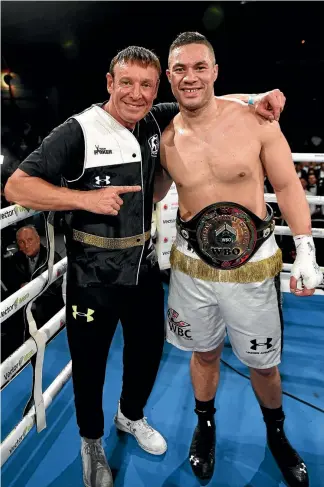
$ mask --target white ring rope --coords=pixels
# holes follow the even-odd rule
[[[290,236],[293,234],[292,233],[289,227],[285,226],[275,226],[275,235],[283,235]],[[324,238],[324,228],[312,228],[312,233],[313,237],[320,238]]]
[[[0,310],[1,320],[4,321],[11,316],[17,311],[24,306],[38,294],[43,287],[48,277],[48,269],[42,273],[42,274],[31,281],[22,288],[18,290],[0,303]],[[58,279],[60,277],[66,272],[67,264],[67,256],[54,265],[53,269],[53,273],[51,283]]]
[[[48,269],[46,271],[10,296],[0,304],[1,320],[4,321],[36,297],[43,288],[48,278]],[[37,353],[37,346],[32,336],[0,365],[1,388],[5,387],[28,364],[31,357]],[[1,466],[4,464],[29,433],[36,421],[35,407],[33,406],[27,414],[5,439],[1,444]],[[1,229],[41,212],[25,208],[19,205],[13,205],[0,210]],[[47,408],[72,375],[72,364],[71,360],[43,394],[44,407]],[[41,329],[44,334],[46,344],[65,324],[65,306],[49,320]],[[324,154],[316,153],[292,153],[293,161],[298,162],[324,162]],[[66,257],[53,266],[53,273],[50,283],[52,283],[66,272],[67,264]],[[305,196],[310,204],[324,205],[324,196]],[[291,235],[290,227],[280,226],[275,226],[275,235]],[[315,227],[312,231],[313,237],[324,238],[324,229]],[[267,194],[265,196],[265,201],[273,203],[277,202],[276,194]],[[282,276],[287,276],[286,272],[291,270],[292,264],[283,264]]]
[[[36,214],[41,212],[25,208],[19,205],[11,205],[11,206],[4,208],[0,210],[1,230],[17,222]]]
[[[308,203],[318,205],[324,205],[324,196],[305,195],[308,202]],[[266,201],[270,203],[275,203],[277,202],[277,198],[275,194],[271,193],[264,193],[265,201]]]
[[[324,154],[322,153],[292,153],[292,157],[294,162],[312,162],[323,163],[324,161]]]
[[[26,437],[35,423],[35,409],[33,406],[27,414],[5,439],[1,444],[1,466],[2,466]],[[71,360],[55,379],[44,393],[44,406],[46,410],[71,376],[72,372],[72,362]]]
[[[13,205],[0,210],[1,228],[4,228],[14,223],[24,219],[40,212],[25,208],[19,205]],[[324,163],[324,153],[292,153],[292,158],[294,162],[311,162]],[[307,196],[308,201],[313,204],[324,205],[324,197],[316,196]],[[265,194],[266,201],[271,202],[276,202],[277,200],[275,195],[271,194]]]
[[[25,365],[36,352],[37,348],[35,342],[32,337],[25,341],[22,345],[0,365],[0,372],[1,390],[17,375],[17,373],[23,369]],[[65,306],[60,311],[55,314],[46,324],[42,326],[42,330],[46,336],[46,343],[62,328],[65,326]]]

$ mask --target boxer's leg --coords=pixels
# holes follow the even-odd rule
[[[267,430],[267,438],[269,447],[285,479],[289,485],[307,487],[309,483],[307,469],[303,460],[290,444],[285,435],[283,426],[285,417],[282,407],[282,395],[280,375],[277,367],[281,359],[283,323],[281,307],[280,284],[280,275],[258,283],[233,284],[229,283],[222,285],[222,297],[220,303],[233,349],[238,358],[251,369],[251,382],[262,411]]]
[[[172,270],[171,275],[168,305],[167,328],[167,340],[178,348],[193,352],[190,368],[196,403],[195,411],[198,417],[198,422],[194,432],[189,454],[190,464],[195,475],[201,479],[210,479],[213,475],[215,463],[215,455],[216,433],[214,415],[215,411],[214,404],[215,396],[219,378],[219,366],[221,353],[225,336],[225,325],[219,310],[216,293],[217,283],[206,281],[191,277],[177,270]]]

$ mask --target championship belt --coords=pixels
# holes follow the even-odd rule
[[[208,206],[202,210],[190,220],[186,222],[181,219],[178,211],[176,223],[179,233],[188,243],[201,259],[209,265],[218,269],[229,270],[237,268],[246,263],[256,252],[260,247],[270,236],[274,232],[275,224],[273,218],[273,211],[270,205],[266,204],[268,213],[266,219],[262,220],[245,207],[235,203],[229,202],[220,202]]]

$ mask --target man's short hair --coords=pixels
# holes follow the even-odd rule
[[[33,230],[36,235],[39,236],[38,232],[34,225],[25,225],[21,227],[16,231],[16,241],[18,238],[18,236],[21,231],[25,229],[29,229]]]
[[[205,36],[197,32],[185,32],[180,34],[179,34],[175,40],[172,43],[169,50],[169,59],[173,50],[177,48],[185,45],[196,44],[202,44],[208,47],[208,48],[212,54],[215,63],[216,63],[216,59],[215,54],[213,47],[210,42],[209,42]]]
[[[118,53],[112,60],[110,64],[109,73],[114,77],[114,68],[117,63],[134,63],[139,64],[146,68],[146,67],[150,66],[155,67],[158,72],[159,78],[161,74],[161,67],[159,59],[152,51],[143,47],[135,46],[129,46]]]

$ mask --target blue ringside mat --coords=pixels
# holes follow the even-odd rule
[[[113,421],[121,387],[121,373],[122,334],[119,326],[110,353],[104,399],[106,421],[104,443],[107,456],[115,477],[115,487],[198,487],[200,482],[192,475],[187,459],[187,454],[196,420],[193,410],[194,404],[189,375],[189,354],[178,350],[166,344],[157,382],[146,409],[149,420],[168,440],[168,450],[163,457],[154,457],[141,450],[132,436],[117,437]],[[222,363],[221,370],[221,380],[216,400],[217,414],[217,453],[215,474],[208,486],[229,487],[275,487],[284,485],[280,473],[265,444],[265,432],[259,409],[248,381]],[[2,468],[2,487],[83,487],[80,452],[80,443],[75,418],[71,381],[69,381],[47,410],[47,429],[38,435],[35,427]],[[299,298],[284,293],[285,342],[282,366],[283,390],[324,409],[324,297]],[[324,414],[285,395],[286,430],[288,437],[303,457],[309,468],[311,487],[323,486],[324,470]],[[2,414],[1,423],[3,439],[19,421],[23,407],[28,397],[31,380],[31,370],[28,366],[2,393]],[[69,360],[65,330],[46,349],[44,377],[45,390]],[[222,358],[243,373],[247,373],[247,369],[236,359],[227,343]]]

